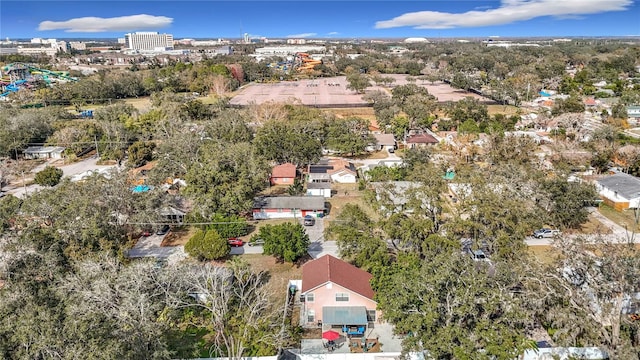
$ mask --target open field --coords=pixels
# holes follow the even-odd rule
[[[196,232],[198,228],[191,226],[184,226],[172,229],[164,238],[160,246],[174,246],[185,245],[188,241]]]
[[[269,281],[266,285],[271,295],[271,303],[276,307],[284,306],[287,294],[289,279],[302,279],[302,266],[299,264],[283,263],[279,263],[274,257],[260,254],[244,254],[241,258],[248,262],[254,271],[267,271],[270,276]]]
[[[491,104],[487,106],[489,115],[503,114],[507,116],[516,115],[517,115],[520,110],[518,107],[509,105],[503,105]]]
[[[352,90],[347,89],[348,83],[345,76],[339,76],[331,78],[308,79],[275,83],[253,83],[241,88],[229,103],[234,106],[247,106],[251,104],[260,104],[268,101],[283,102],[296,102],[303,105],[327,108],[340,108],[369,107],[368,102],[362,99],[362,95]],[[479,95],[454,88],[442,82],[431,83],[426,81],[416,81],[417,85],[427,88],[430,94],[434,95],[440,102],[457,101],[465,97],[473,97],[485,103],[491,103],[492,101]],[[409,83],[406,75],[389,74],[395,81],[392,86],[404,85]],[[380,90],[389,92],[388,88],[375,85],[367,88],[365,92]]]

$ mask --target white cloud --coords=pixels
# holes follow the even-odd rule
[[[328,35],[339,35],[339,32],[333,31],[328,33],[326,34]]]
[[[312,37],[317,35],[317,33],[302,33],[300,34],[295,34],[285,36],[288,38],[303,38]]]
[[[581,15],[594,14],[605,12],[626,10],[633,2],[632,0],[502,0],[500,7],[481,11],[474,10],[463,13],[452,13],[433,11],[425,11],[406,13],[390,20],[378,21],[375,26],[377,28],[412,27],[416,29],[442,29],[462,27],[478,27],[500,25],[523,21],[545,16],[552,16],[561,18],[576,17]]]
[[[51,30],[63,30],[66,32],[89,32],[93,33],[100,32],[110,32],[144,30],[149,30],[156,29],[168,26],[173,22],[173,18],[162,16],[156,16],[144,14],[109,18],[91,17],[74,18],[66,21],[44,21],[39,24],[38,30],[42,31]]]

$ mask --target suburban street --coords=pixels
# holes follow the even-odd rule
[[[618,243],[627,242],[632,233],[628,232],[625,228],[605,217],[595,208],[589,208],[589,212],[606,227],[611,230],[611,233],[602,235],[602,237],[611,243]],[[528,246],[548,246],[553,244],[554,238],[543,238],[537,239],[533,237],[528,237],[524,240]],[[588,240],[595,241],[601,236],[599,235],[573,235],[573,237],[581,236]],[[639,240],[634,237],[634,242],[640,242]]]
[[[63,177],[70,177],[77,176],[81,174],[87,174],[91,171],[104,171],[116,167],[116,165],[97,165],[98,158],[94,156],[69,165],[55,166],[63,170]],[[42,186],[35,184],[27,186],[22,186],[13,184],[3,187],[7,194],[11,194],[19,198],[32,194],[42,189]],[[38,172],[44,169],[49,163],[45,163],[33,169],[33,171],[29,174],[25,174],[25,179],[33,179],[33,176]]]

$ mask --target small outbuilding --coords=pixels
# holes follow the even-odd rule
[[[42,146],[32,146],[24,150],[23,153],[25,159],[60,159],[63,157],[63,153],[66,147]]]

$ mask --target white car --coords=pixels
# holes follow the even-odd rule
[[[533,236],[538,239],[543,238],[551,238],[560,235],[560,231],[556,229],[552,229],[545,228],[534,231]]]

